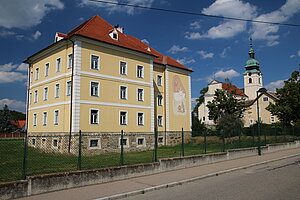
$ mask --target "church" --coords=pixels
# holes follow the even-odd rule
[[[249,58],[245,65],[245,72],[243,73],[244,81],[244,88],[241,89],[234,85],[214,80],[208,84],[208,90],[204,96],[204,102],[199,106],[198,111],[198,116],[200,121],[207,125],[215,125],[214,121],[209,118],[209,110],[207,106],[208,102],[211,102],[214,98],[215,91],[218,89],[233,93],[235,98],[240,99],[244,101],[247,108],[244,113],[243,118],[244,126],[248,127],[256,123],[259,115],[261,123],[270,124],[274,123],[279,121],[277,117],[272,115],[266,108],[270,103],[274,103],[277,99],[276,94],[270,91],[258,92],[259,90],[263,88],[263,75],[260,69],[260,65],[259,61],[255,59],[255,53],[252,44],[252,39],[250,39],[250,43]],[[259,113],[257,113],[257,101],[259,104]]]

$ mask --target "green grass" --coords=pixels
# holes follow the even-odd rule
[[[72,171],[77,170],[78,157],[74,155],[59,154],[51,153],[44,153],[34,148],[30,147],[28,148],[27,167],[27,176],[31,175],[44,174],[58,172]],[[18,180],[22,179],[22,175],[24,151],[24,139],[0,139],[0,182]],[[82,156],[81,169],[88,169],[118,166],[120,165],[120,153],[106,153],[108,154]],[[144,163],[150,163],[154,161],[154,150],[139,152],[132,152],[124,153],[124,164],[126,165]],[[194,137],[184,145],[184,152],[185,156],[203,154],[205,149],[203,137]],[[230,149],[243,148],[255,146],[257,145],[257,137],[253,138],[250,136],[247,137],[243,136],[240,142],[237,137],[226,139],[225,149]],[[177,145],[175,146],[159,146],[157,154],[159,158],[163,158],[178,157],[182,155],[182,145]],[[223,149],[223,142],[217,137],[207,137],[206,146],[206,153],[210,153],[221,152]],[[273,137],[275,136],[267,136],[267,143],[293,141],[294,138],[287,136]],[[261,140],[261,144],[264,145],[264,138],[262,135]]]

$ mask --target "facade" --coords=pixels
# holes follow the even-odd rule
[[[272,92],[268,91],[262,94],[257,95],[258,90],[263,87],[262,80],[262,74],[260,70],[260,63],[255,58],[255,54],[254,50],[252,46],[252,39],[250,43],[249,58],[245,65],[245,72],[243,73],[244,81],[244,89],[240,89],[234,85],[221,82],[215,80],[208,84],[208,90],[204,97],[204,103],[201,104],[198,109],[198,117],[204,124],[209,125],[215,125],[214,121],[209,118],[209,110],[207,107],[207,103],[213,100],[215,92],[218,89],[224,90],[233,93],[235,98],[244,100],[247,108],[243,115],[244,126],[248,127],[255,123],[256,123],[258,114],[257,111],[257,100],[259,103],[259,114],[262,123],[270,124],[273,123],[278,122],[278,118],[276,116],[272,116],[270,112],[265,109],[270,103],[274,103],[277,99],[276,95]]]
[[[191,126],[191,89],[190,76],[191,70],[169,57],[163,55],[136,38],[125,34],[123,28],[111,25],[98,16],[94,16],[66,34],[56,33],[54,43],[26,59],[25,62],[29,64],[29,76],[27,120],[27,128],[29,135],[38,133],[43,134],[73,132],[71,133],[86,132],[119,132],[123,130],[127,132],[153,132],[156,127],[160,131],[177,131],[183,129],[189,131]]]

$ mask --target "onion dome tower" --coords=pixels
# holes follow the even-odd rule
[[[243,73],[244,79],[244,92],[249,98],[249,100],[255,99],[256,97],[256,91],[258,91],[261,87],[262,89],[262,74],[260,70],[260,63],[255,58],[255,54],[254,50],[252,46],[252,40],[250,37],[250,43],[249,58],[246,63],[245,66],[246,71]]]

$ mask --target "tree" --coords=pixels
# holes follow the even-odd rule
[[[295,71],[293,72],[292,72],[291,76],[288,80],[284,81],[284,87],[279,89],[276,89],[276,94],[278,98],[278,100],[273,104],[271,103],[266,109],[272,113],[272,115],[276,115],[280,120],[280,121],[286,125],[288,125],[295,124],[300,122],[300,80],[299,71]]]
[[[207,91],[208,91],[208,87],[205,87],[201,89],[199,98],[197,99],[196,100],[197,103],[193,110],[193,112],[197,117],[198,115],[198,108],[203,102],[204,104],[204,96]]]
[[[14,126],[11,124],[10,119],[11,121],[11,116],[10,111],[7,105],[5,104],[1,113],[0,114],[0,132],[12,132],[10,131],[14,130]]]
[[[206,128],[204,124],[205,123],[203,123],[199,120],[197,116],[192,113],[192,136],[199,136],[204,133],[205,130],[206,132]]]

